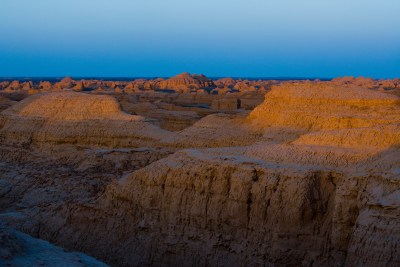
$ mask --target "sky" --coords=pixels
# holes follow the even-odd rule
[[[168,77],[182,72],[201,73],[211,77],[316,77],[327,78],[341,76],[360,76],[378,78],[389,78],[400,77],[400,0],[175,0],[0,0],[0,77]]]

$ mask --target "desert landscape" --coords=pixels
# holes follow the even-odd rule
[[[115,0],[2,0],[0,4],[0,267],[341,267],[400,267],[400,0],[275,1],[255,0],[238,1],[226,0],[153,0],[149,1]]]
[[[345,77],[328,80],[280,80],[211,78],[186,72],[170,78],[121,80],[77,79],[69,77],[51,80],[1,80],[0,88],[0,265],[5,266],[348,266],[400,266],[400,79],[380,79]]]

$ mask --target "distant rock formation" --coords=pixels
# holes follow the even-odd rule
[[[223,79],[219,79],[215,81],[215,85],[216,83],[217,87],[222,88],[226,87],[231,88],[233,88],[235,86],[236,82],[234,79],[230,78],[221,78]]]
[[[12,81],[5,89],[5,91],[9,92],[16,91],[20,89],[20,85],[21,86],[19,81]]]
[[[23,94],[28,95],[43,92],[68,90],[81,91],[93,91],[94,93],[117,94],[137,94],[159,90],[166,92],[173,92],[189,94],[191,93],[206,94],[217,94],[221,95],[232,94],[241,95],[251,93],[262,95],[268,91],[271,86],[283,83],[304,83],[299,81],[285,81],[287,82],[272,80],[256,80],[225,78],[214,80],[210,79],[203,75],[190,74],[186,72],[167,79],[160,78],[152,79],[139,79],[128,81],[81,80],[77,81],[70,77],[65,77],[61,81],[52,83],[48,81],[42,81],[38,82],[28,81],[21,82],[17,81],[6,81],[0,82],[0,93],[15,94]],[[400,79],[384,80],[375,80],[370,78],[358,77],[345,77],[333,79],[330,83],[337,86],[344,87],[353,87],[366,88],[383,91],[391,94],[400,95]]]
[[[211,87],[215,87],[215,86],[214,82],[203,75],[192,75],[186,72],[183,73],[168,79],[164,81],[160,81],[157,86],[161,89],[171,89],[182,92],[186,92],[191,90],[192,89],[197,89]]]
[[[50,90],[52,88],[52,84],[50,82],[46,81],[41,81],[39,84],[39,89],[48,90]]]

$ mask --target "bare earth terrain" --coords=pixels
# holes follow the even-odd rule
[[[326,81],[290,81],[221,79],[213,80],[201,75],[184,73],[168,79],[139,79],[132,81],[75,80],[69,77],[57,82],[0,81],[0,265],[18,266],[196,266],[400,266],[400,80],[377,80],[347,77]]]

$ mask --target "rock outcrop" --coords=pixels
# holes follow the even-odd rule
[[[0,218],[14,227],[67,248],[85,252],[115,266],[398,266],[400,262],[400,106],[398,97],[378,91],[375,87],[368,89],[351,79],[347,81],[319,82],[289,82],[272,88],[261,105],[250,113],[242,110],[228,114],[203,114],[197,122],[176,133],[162,130],[140,116],[123,113],[113,96],[75,93],[35,95],[2,112],[0,157],[2,169],[0,197]],[[189,94],[169,98],[155,93],[130,98],[118,96],[125,112],[152,114],[158,116],[157,112],[186,110],[188,102],[212,103],[211,95]],[[23,137],[31,146],[13,146],[11,142]],[[244,86],[257,86],[243,80],[239,89],[247,90]],[[200,106],[192,112],[200,113]]]
[[[264,126],[285,127],[300,128],[309,130],[354,128],[367,127],[383,124],[398,123],[400,119],[400,110],[396,107],[400,105],[400,98],[379,92],[360,88],[345,88],[323,83],[311,84],[313,83],[304,83],[302,84],[294,84],[275,87],[271,92],[267,94],[265,102],[259,106],[252,112],[250,117],[254,122]]]
[[[158,87],[161,89],[172,89],[178,91],[184,92],[185,91],[189,91],[192,89],[197,89],[211,87],[215,86],[213,81],[207,78],[206,76],[202,75],[192,75],[186,72],[170,78],[164,81],[162,81],[158,83]]]
[[[104,210],[115,211],[111,217],[118,217],[119,226],[135,238],[127,239],[122,254],[134,258],[138,265],[148,264],[161,265],[167,263],[172,265],[182,263],[198,266],[207,264],[224,266],[249,265],[382,266],[396,266],[400,261],[400,255],[398,249],[400,237],[399,189],[400,139],[398,133],[399,107],[397,98],[373,91],[353,89],[343,92],[338,88],[306,85],[277,88],[267,95],[265,103],[250,115],[250,124],[257,122],[265,131],[264,141],[251,144],[244,147],[231,147],[205,150],[197,149],[183,150],[139,170],[108,189],[102,201]],[[352,129],[364,132],[355,138],[350,138],[357,145],[348,146],[346,141],[321,144],[318,139],[329,131],[338,131],[339,140],[347,140]],[[282,137],[281,127],[289,127],[293,134]],[[227,131],[223,120],[214,125],[221,125],[220,133]],[[127,225],[121,221],[133,209]],[[107,227],[93,231],[108,232]],[[346,122],[342,123],[338,117],[342,117],[342,111]],[[295,115],[298,120],[284,120]],[[375,127],[379,127],[375,134],[369,135]],[[102,241],[94,238],[90,243],[98,243]],[[287,115],[283,107],[281,103],[285,103]],[[88,246],[81,249],[92,251]],[[121,260],[127,264],[127,257]],[[132,240],[142,240],[138,244]]]
[[[20,102],[1,113],[1,123],[0,138],[4,141],[27,144],[36,143],[52,143],[57,144],[68,143],[86,145],[94,145],[112,147],[137,147],[147,143],[157,143],[162,139],[169,136],[169,132],[163,130],[155,126],[142,117],[127,114],[122,112],[118,103],[112,96],[92,95],[69,92],[54,93],[35,95]]]

